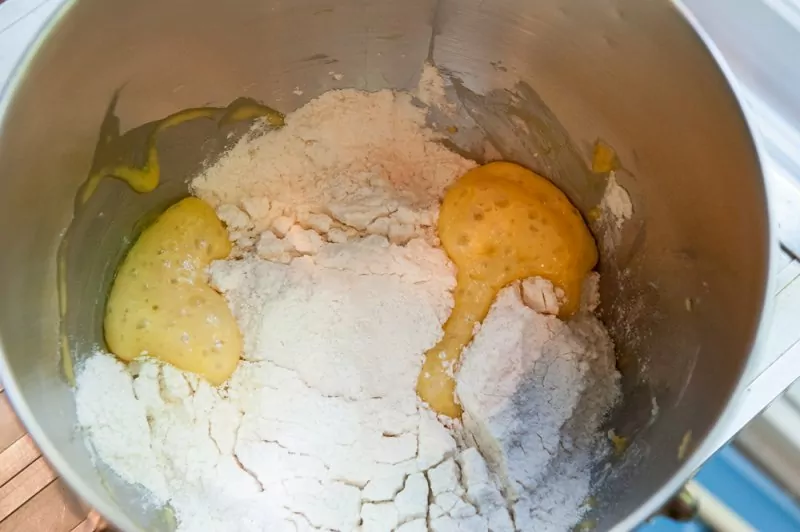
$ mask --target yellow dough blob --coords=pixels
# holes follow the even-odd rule
[[[486,316],[498,292],[511,282],[535,276],[545,278],[564,291],[565,297],[560,309],[560,318],[569,317],[579,308],[581,283],[597,262],[597,252],[595,243],[579,212],[562,192],[548,180],[516,164],[505,162],[494,162],[475,168],[464,175],[446,191],[438,219],[438,233],[443,247],[458,269],[453,311],[444,326],[444,338],[426,353],[424,364],[417,383],[418,396],[435,412],[454,418],[460,417],[461,409],[454,396],[455,378],[461,352],[472,339],[475,328]]]
[[[210,206],[198,198],[186,198],[167,209],[151,226],[144,230],[127,255],[117,273],[108,300],[104,322],[105,339],[111,352],[126,362],[142,356],[152,356],[183,370],[199,374],[215,386],[225,382],[237,366],[242,349],[242,337],[237,324],[223,296],[208,285],[205,270],[212,260],[226,258],[231,249],[226,230]]]

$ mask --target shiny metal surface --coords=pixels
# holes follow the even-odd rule
[[[158,510],[142,510],[134,493],[94,467],[75,427],[74,403],[60,368],[55,253],[72,218],[75,194],[90,169],[106,107],[115,91],[121,89],[117,110],[123,132],[187,107],[226,104],[244,94],[287,112],[327,89],[339,87],[412,89],[427,57],[454,79],[465,135],[455,139],[458,148],[482,157],[476,134],[487,137],[503,155],[547,174],[587,213],[602,193],[603,178],[586,170],[592,143],[600,137],[615,147],[624,166],[618,177],[633,197],[636,215],[622,233],[619,247],[602,258],[604,315],[619,349],[625,399],[608,424],[630,439],[629,451],[598,472],[594,515],[599,529],[630,528],[654,512],[696,467],[696,452],[731,399],[756,338],[765,301],[771,245],[763,182],[756,152],[738,105],[710,54],[680,14],[666,3],[626,0],[523,2],[518,0],[304,1],[237,0],[223,4],[207,0],[143,1],[80,0],[63,9],[4,97],[0,135],[0,222],[7,229],[0,238],[0,276],[4,298],[0,304],[3,380],[21,417],[53,465],[84,499],[125,530],[170,528]],[[201,159],[191,156],[209,135],[198,129],[177,130],[165,141],[176,162],[155,196],[138,196],[116,183],[106,182],[75,223],[70,234],[69,337],[78,361],[98,338],[96,322],[108,278],[139,216],[182,193],[185,178]],[[687,453],[679,460],[678,448],[691,431]],[[340,84],[327,73],[333,70],[345,76]],[[659,404],[659,416],[651,418],[653,399]]]
[[[766,138],[765,147],[773,168],[766,168],[772,190],[770,198],[780,241],[795,257],[800,257],[800,160],[800,100],[797,89],[800,84],[800,62],[793,51],[800,50],[800,2],[796,0],[754,0],[742,2],[730,2],[726,0],[683,0],[686,6],[724,55],[739,82],[736,87],[738,95],[746,102],[745,111],[760,127],[757,131]]]

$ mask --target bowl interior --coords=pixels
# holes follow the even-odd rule
[[[619,232],[593,226],[602,248],[602,315],[616,343],[625,397],[608,424],[630,440],[628,450],[597,471],[595,520],[600,529],[647,516],[668,494],[662,488],[710,431],[730,399],[751,350],[764,301],[769,245],[765,193],[755,149],[735,98],[710,54],[681,15],[668,4],[633,0],[564,1],[480,0],[363,0],[235,1],[79,0],[62,9],[4,97],[0,149],[3,236],[0,268],[4,297],[0,307],[4,379],[20,415],[52,463],[82,496],[122,528],[170,529],[170,517],[158,509],[142,509],[135,492],[93,465],[75,425],[75,409],[59,346],[64,338],[76,364],[100,342],[102,306],[115,266],[145,217],[187,193],[187,179],[236,139],[197,121],[167,131],[158,143],[163,159],[163,185],[151,194],[137,195],[118,182],[106,180],[87,204],[76,209],[75,196],[97,158],[105,155],[102,139],[110,133],[128,132],[122,145],[136,153],[151,122],[183,108],[226,104],[248,95],[287,113],[328,89],[348,86],[366,90],[415,88],[423,62],[432,60],[452,83],[449,96],[460,104],[452,124],[439,116],[438,127],[458,126],[452,146],[482,162],[489,157],[486,146],[553,179],[586,215],[601,200],[607,175],[590,172],[591,149],[598,138],[614,147],[622,164],[616,178],[631,194],[635,216]],[[59,328],[59,277],[66,296],[66,319]],[[341,83],[328,74],[331,70],[344,75]]]

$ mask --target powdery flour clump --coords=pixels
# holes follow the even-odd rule
[[[532,286],[513,284],[501,292],[471,345],[465,350],[456,390],[464,409],[464,429],[499,477],[504,492],[508,497],[519,530],[556,531],[579,521],[590,486],[589,470],[594,460],[599,437],[598,428],[607,410],[618,398],[619,390],[612,343],[602,325],[587,307],[568,323],[526,306],[525,301],[533,299],[527,292]]]
[[[476,165],[437,143],[441,137],[425,126],[426,110],[414,105],[410,94],[387,91],[368,93],[349,89],[327,92],[287,116],[285,126],[268,134],[241,142],[222,159],[193,181],[192,188],[195,194],[220,209],[220,215],[233,230],[231,237],[246,247],[267,229],[280,238],[290,236],[281,244],[268,235],[260,246],[267,258],[284,260],[316,246],[318,236],[300,232],[311,228],[325,239],[339,243],[366,233],[386,236],[394,243],[404,243],[416,236],[431,235],[444,189],[456,178]],[[289,234],[296,223],[300,227]]]
[[[227,384],[216,389],[195,376],[146,358],[126,366],[107,353],[95,353],[78,370],[76,398],[79,421],[96,456],[125,481],[146,488],[154,504],[170,504],[181,531],[335,530],[340,531],[462,531],[567,530],[580,519],[589,488],[588,468],[597,456],[600,422],[619,394],[611,341],[591,312],[596,304],[596,274],[588,279],[583,312],[567,324],[556,318],[560,294],[550,283],[536,278],[508,287],[499,296],[464,357],[456,388],[465,409],[463,424],[445,425],[417,400],[415,386],[424,352],[438,341],[454,300],[455,272],[432,231],[445,187],[475,164],[443,148],[425,124],[425,112],[404,93],[331,91],[287,116],[285,127],[243,140],[191,184],[194,193],[210,202],[227,225],[236,250],[230,259],[213,263],[209,271],[210,281],[227,299],[245,338],[244,358]]]

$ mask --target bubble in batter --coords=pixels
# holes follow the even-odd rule
[[[199,374],[215,386],[225,382],[236,368],[242,349],[242,337],[236,322],[224,298],[208,285],[205,271],[211,260],[226,258],[232,249],[226,231],[211,206],[196,198],[186,198],[167,209],[155,222],[142,233],[125,258],[116,275],[108,300],[104,322],[105,339],[111,352],[126,362],[142,356],[152,356],[183,370]]]
[[[454,418],[461,417],[461,408],[454,395],[455,382],[454,377],[462,350],[472,339],[475,328],[486,316],[499,290],[513,281],[536,276],[546,279],[563,290],[565,296],[558,315],[563,318],[569,317],[579,308],[581,283],[597,262],[597,250],[593,239],[580,214],[563,193],[548,180],[516,164],[505,162],[494,162],[476,168],[466,173],[446,191],[438,219],[438,231],[443,247],[458,269],[453,311],[444,326],[444,338],[426,353],[424,364],[417,383],[418,396],[435,412]]]

